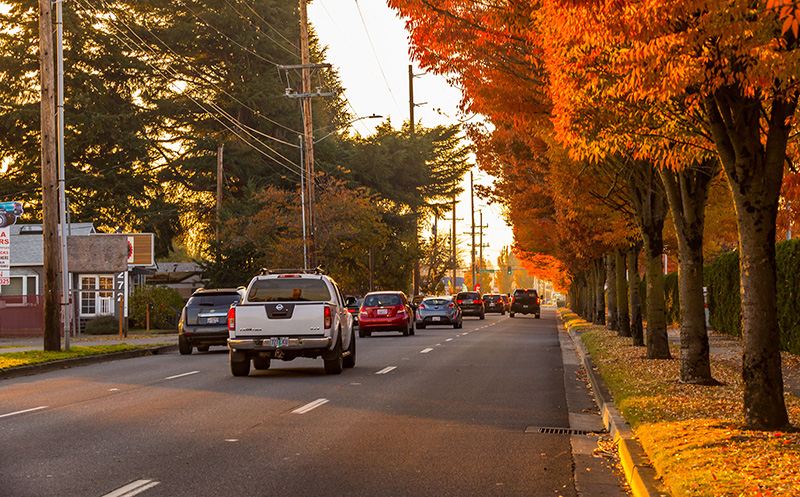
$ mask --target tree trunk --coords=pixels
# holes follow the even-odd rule
[[[663,226],[666,214],[666,202],[663,185],[653,165],[647,162],[637,162],[629,176],[629,193],[637,215],[637,219],[644,244],[646,280],[647,330],[645,338],[647,350],[646,357],[650,359],[670,359],[666,322],[662,259],[663,245]]]
[[[660,170],[678,238],[679,248],[679,282],[681,367],[680,372],[680,382],[707,385],[718,384],[711,375],[708,335],[705,324],[705,312],[703,294],[703,244],[705,207],[712,178],[717,173],[717,161],[715,157],[676,173],[665,169]]]
[[[605,280],[605,269],[603,257],[594,260],[594,295],[595,299],[593,324],[598,325],[605,325],[605,294],[604,290]]]
[[[617,274],[616,269],[616,261],[614,252],[604,255],[606,273],[608,282],[607,287],[607,302],[608,312],[607,329],[611,331],[619,331],[618,319],[617,288],[616,278]]]
[[[631,316],[631,335],[634,346],[644,346],[644,339],[640,292],[640,280],[638,262],[639,254],[641,250],[640,241],[630,246],[627,253],[628,273],[629,281],[628,285],[629,291],[629,304]]]
[[[786,100],[774,96],[768,110],[762,107],[763,96],[744,97],[738,89],[726,87],[718,90],[705,101],[714,140],[733,193],[738,225],[740,254],[740,287],[742,307],[744,404],[744,425],[749,429],[772,430],[787,428],[789,422],[784,399],[776,302],[775,226],[790,126],[786,122],[794,113],[797,102],[796,97]],[[768,114],[769,120],[765,141],[762,142],[761,117]]]
[[[630,321],[628,299],[628,285],[626,277],[626,263],[624,255],[621,249],[617,249],[614,253],[616,273],[616,298],[618,313],[618,325],[619,335],[623,337],[631,337]]]

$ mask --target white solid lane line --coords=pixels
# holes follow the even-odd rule
[[[292,411],[292,413],[299,414],[304,414],[330,401],[329,399],[321,398]]]
[[[389,366],[375,373],[377,375],[386,374],[390,372],[395,369],[396,369],[396,366]]]
[[[178,378],[195,374],[199,373],[199,371],[192,371],[190,372],[184,373],[167,377],[165,378],[166,380]]]
[[[454,340],[452,339],[454,338],[449,338],[444,341],[448,342]]]
[[[431,348],[426,348],[419,352],[423,354],[428,353],[434,349]]]
[[[15,415],[26,413],[43,409],[47,408],[49,406],[39,406],[39,407],[23,410],[9,413],[0,415],[0,418],[9,417]]]
[[[161,482],[150,480],[143,480],[145,479],[135,481],[116,490],[103,496],[104,497],[132,497],[159,484]]]

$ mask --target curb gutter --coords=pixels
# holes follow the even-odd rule
[[[0,380],[22,377],[47,372],[87,365],[111,361],[159,354],[177,350],[177,345],[160,346],[119,352],[66,359],[48,362],[40,364],[21,366],[0,370]]]
[[[597,403],[601,411],[604,425],[614,439],[617,446],[625,476],[634,497],[666,497],[670,495],[658,478],[657,473],[648,462],[644,450],[634,436],[630,426],[610,399],[601,376],[596,371],[589,352],[579,335],[567,324],[562,321],[575,345],[596,397]]]

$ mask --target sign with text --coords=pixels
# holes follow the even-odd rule
[[[10,284],[10,246],[11,248],[10,239],[10,231],[9,227],[0,228],[0,285],[6,285]]]

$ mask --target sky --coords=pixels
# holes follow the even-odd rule
[[[336,68],[342,81],[351,112],[358,117],[376,114],[390,118],[393,126],[398,129],[409,117],[409,86],[408,67],[412,62],[409,55],[407,34],[404,24],[386,4],[384,0],[312,0],[308,7],[309,20],[322,44],[327,47],[326,60]],[[443,77],[426,73],[413,63],[414,84],[415,121],[426,127],[454,124],[461,118],[457,110],[461,97],[460,91],[450,86]],[[492,206],[475,197],[475,225],[479,226],[479,209],[483,215],[484,233],[484,259],[496,266],[496,261],[503,246],[510,246],[513,241],[512,229],[507,226],[497,206]],[[469,262],[470,225],[469,175],[463,185],[465,192],[460,198],[456,208],[458,221],[459,246]],[[354,130],[366,137],[384,119],[364,119],[354,123]],[[475,166],[473,171],[474,183],[491,185],[491,177],[481,172]],[[450,232],[450,222],[439,222],[439,232]]]

